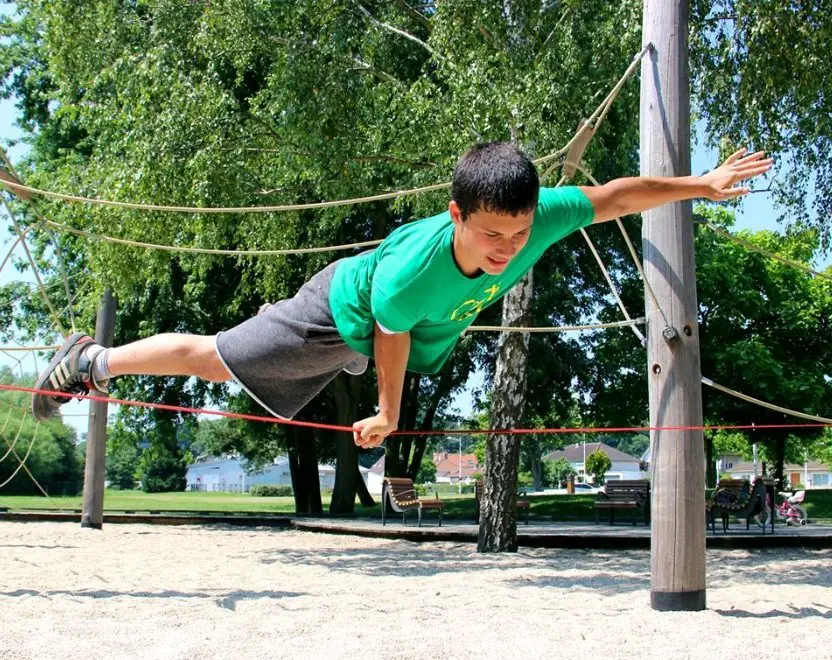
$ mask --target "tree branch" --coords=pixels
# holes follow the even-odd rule
[[[496,50],[500,51],[504,50],[490,31],[483,25],[478,21],[476,21],[476,25],[479,31],[482,35]]]
[[[352,69],[370,73],[381,80],[395,85],[406,91],[408,87],[405,83],[392,75],[373,66],[365,62],[358,57],[354,56],[348,56],[336,55],[337,58],[345,62],[350,62],[358,65],[358,69]],[[279,44],[289,46],[296,46],[308,49],[315,49],[314,45],[304,41],[294,41],[281,37],[271,35],[270,39]]]
[[[555,33],[558,28],[562,24],[569,12],[568,7],[562,14],[544,41],[539,50],[539,53],[543,51]]]
[[[359,162],[366,162],[381,161],[407,165],[424,169],[432,168],[439,166],[435,163],[431,162],[423,162],[415,161],[399,157],[388,155],[360,155],[353,158]]]
[[[425,16],[412,7],[403,0],[397,0],[397,5],[409,16],[418,22],[430,32],[433,30],[431,21]]]
[[[372,74],[381,80],[395,85],[406,91],[407,85],[402,81],[387,73],[365,62],[355,55],[351,60],[359,66],[359,70]]]
[[[715,15],[715,16],[703,19],[702,24],[708,24],[717,23],[723,21],[735,21],[739,18],[737,14],[723,14],[721,15]]]
[[[372,23],[377,26],[399,35],[419,45],[437,59],[445,59],[434,51],[428,44],[407,32],[390,25],[382,22],[377,19],[356,0],[352,1],[362,14]]]

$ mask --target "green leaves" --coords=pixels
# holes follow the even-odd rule
[[[725,136],[735,143],[747,144],[774,154],[784,169],[776,177],[775,199],[785,204],[791,217],[804,220],[821,231],[824,244],[828,247],[831,226],[829,220],[832,201],[832,167],[827,156],[832,145],[832,99],[828,74],[832,60],[828,45],[832,31],[832,13],[828,2],[789,3],[770,0],[696,0],[691,7],[691,66],[693,73],[693,90],[698,107],[707,123],[709,136],[715,144]]]

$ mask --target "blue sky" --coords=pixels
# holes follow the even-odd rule
[[[737,212],[736,229],[758,230],[763,229],[782,231],[782,226],[777,223],[778,210],[772,206],[772,196],[765,194],[756,194],[746,196]],[[13,147],[8,147],[8,140],[20,140],[21,132],[15,125],[16,108],[11,100],[0,100],[0,139],[13,161],[17,161],[25,152],[25,145],[19,144]],[[693,144],[692,173],[700,174],[715,166],[717,155],[714,149],[708,149],[700,144]],[[70,404],[67,411],[79,417],[68,417],[66,421],[74,426],[81,432],[86,430],[86,421],[83,417],[87,411],[86,402]],[[463,414],[469,415],[472,407],[471,388],[481,384],[481,375],[475,375],[469,383],[469,391],[459,397],[457,403]],[[29,272],[21,274],[7,266],[0,275],[0,284],[4,284],[14,279],[34,280]],[[10,241],[8,227],[9,223],[3,210],[0,225],[0,245],[4,256]],[[814,265],[823,268],[832,263],[832,255],[827,255]],[[29,372],[36,368],[34,360],[30,356],[23,362]],[[14,364],[5,356],[0,354],[0,364]],[[754,186],[758,188],[766,188],[769,181],[760,181]],[[8,6],[0,6],[0,14],[8,13]],[[42,366],[43,360],[38,361]]]

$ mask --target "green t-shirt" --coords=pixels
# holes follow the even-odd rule
[[[439,371],[462,334],[474,321],[478,313],[498,300],[533,267],[550,245],[592,222],[595,213],[588,198],[576,187],[541,188],[528,242],[499,275],[482,274],[472,277],[465,276],[456,265],[452,252],[454,226],[448,211],[430,218],[410,223],[396,229],[374,250],[342,260],[336,268],[330,290],[330,304],[337,329],[347,344],[362,355],[373,357],[374,322],[393,332],[411,331],[411,347],[407,368],[411,371],[430,374]]]

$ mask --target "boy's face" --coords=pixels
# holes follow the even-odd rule
[[[525,245],[528,240],[534,215],[534,210],[516,215],[494,213],[481,209],[471,214],[463,222],[461,212],[456,202],[450,201],[449,208],[451,217],[455,225],[454,248],[454,255],[459,266],[466,275],[474,275],[479,269],[490,275],[499,275],[504,271],[510,261]]]

